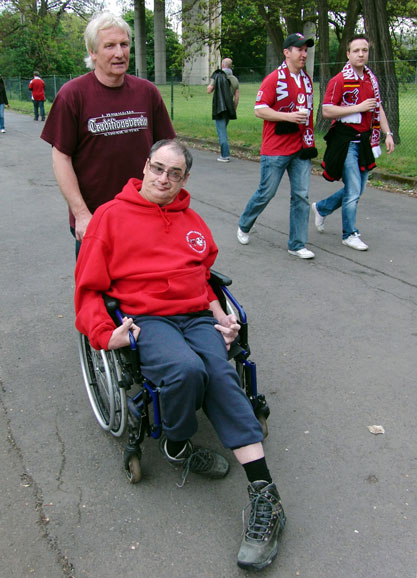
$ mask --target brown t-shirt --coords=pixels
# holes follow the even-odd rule
[[[94,72],[90,72],[63,85],[56,97],[48,116],[41,138],[65,154],[72,157],[72,161],[82,195],[90,211],[94,212],[100,205],[113,199],[131,177],[142,178],[142,172],[151,146],[160,139],[175,138],[175,133],[163,100],[157,88],[149,81],[126,74],[124,84],[120,87],[112,88],[105,86],[98,81]],[[74,227],[74,218],[70,214],[70,225]]]

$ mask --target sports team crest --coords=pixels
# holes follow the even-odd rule
[[[314,135],[312,129],[308,128],[306,128],[306,129],[304,132],[304,136],[303,136],[306,146],[309,147],[313,146],[314,142]]]
[[[206,249],[206,241],[203,234],[199,232],[195,231],[191,231],[187,233],[186,238],[187,242],[192,249],[198,253],[203,253]]]

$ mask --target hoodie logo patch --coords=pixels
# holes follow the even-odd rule
[[[187,242],[192,249],[198,253],[203,253],[206,249],[206,241],[202,233],[195,231],[191,231],[187,233],[186,238]]]

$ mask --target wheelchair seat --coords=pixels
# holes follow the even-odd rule
[[[162,423],[159,396],[159,388],[150,382],[141,374],[139,350],[132,334],[130,346],[110,351],[93,349],[85,335],[79,333],[79,353],[83,377],[90,404],[100,427],[117,438],[128,432],[128,440],[124,452],[124,465],[129,481],[134,484],[140,481],[142,474],[140,461],[141,457],[141,444],[146,436],[158,439],[162,433]],[[271,414],[264,395],[257,393],[256,364],[249,359],[248,326],[246,314],[243,308],[229,290],[232,281],[229,277],[212,270],[210,279],[210,283],[226,313],[236,313],[241,328],[238,337],[231,345],[229,352],[229,360],[234,362],[242,388],[250,400],[256,416],[262,425],[264,437],[268,435],[267,418]],[[103,298],[109,315],[118,326],[122,323],[122,316],[119,310],[119,303],[114,299],[104,294]]]

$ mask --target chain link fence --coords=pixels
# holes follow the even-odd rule
[[[399,131],[402,152],[408,156],[415,155],[415,146],[416,142],[415,131],[417,124],[417,60],[397,61],[396,64],[399,98]],[[175,108],[181,106],[180,99],[187,99],[187,93],[194,88],[198,91],[198,87],[187,87],[181,81],[182,76],[180,70],[168,70],[167,75],[167,86],[163,87],[167,108],[174,117]],[[246,88],[255,101],[256,92],[265,75],[265,69],[255,68],[242,68],[234,67],[234,74],[238,77],[241,84],[241,94]],[[31,78],[17,77],[13,78],[4,78],[8,99],[31,102],[31,93],[28,88]],[[73,77],[55,76],[43,77],[45,84],[45,93],[47,102],[52,103],[61,86]],[[314,67],[315,97],[315,107],[318,108],[320,99],[319,72],[319,64]],[[385,97],[384,108],[389,110],[389,92]],[[379,78],[379,82],[383,92],[384,83],[389,79]],[[208,84],[208,79],[203,79],[203,84]],[[192,106],[189,110],[189,114],[193,115]]]

